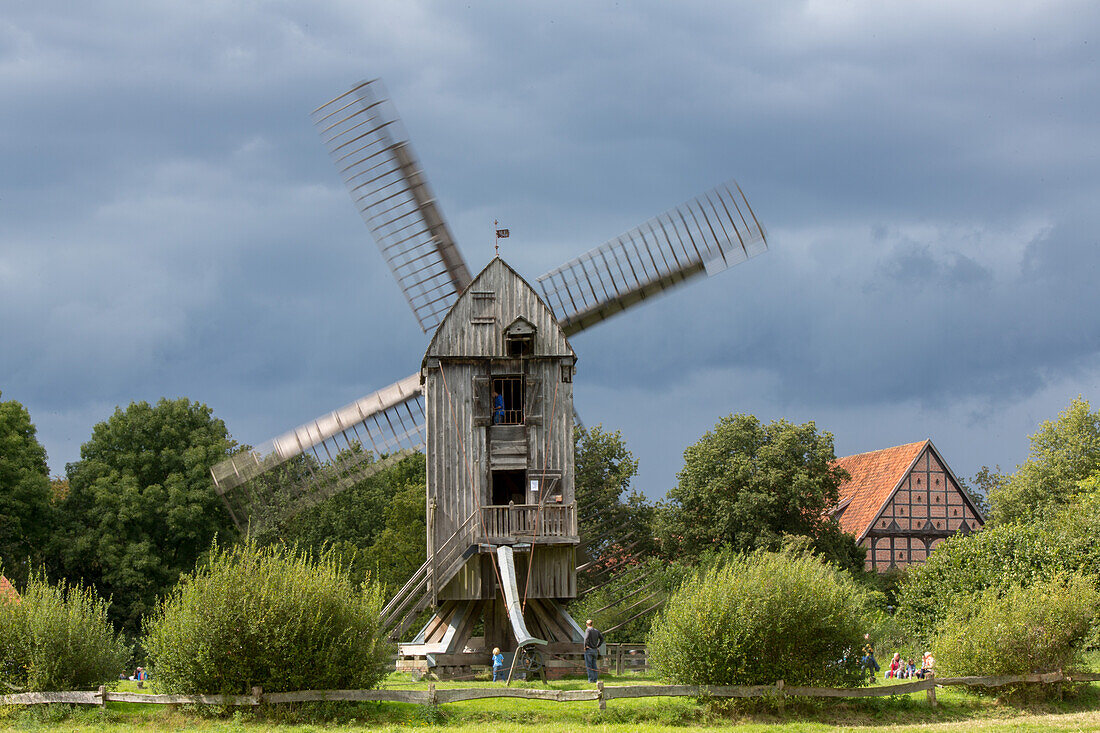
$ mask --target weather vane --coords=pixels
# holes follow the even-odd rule
[[[499,228],[499,222],[494,219],[495,240],[494,244],[495,250],[495,254],[499,257],[499,240],[502,238],[508,238],[510,235],[510,230],[506,228]]]

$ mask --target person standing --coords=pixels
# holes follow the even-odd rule
[[[869,678],[871,682],[875,682],[877,673],[880,671],[880,666],[875,658],[874,646],[868,632],[864,637],[866,643],[863,648],[863,656],[861,661],[861,665],[865,673],[869,673]]]
[[[594,683],[598,681],[598,672],[597,661],[600,647],[603,645],[604,641],[602,633],[594,627],[594,621],[589,618],[586,622],[586,628],[584,636],[584,654],[586,671],[589,682]]]
[[[494,682],[505,680],[504,667],[504,657],[499,647],[494,647],[492,654],[492,678]]]

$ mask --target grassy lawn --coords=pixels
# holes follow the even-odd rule
[[[783,708],[761,701],[716,711],[687,698],[612,699],[601,713],[596,702],[561,703],[530,700],[496,699],[447,704],[434,709],[403,703],[314,703],[255,712],[181,708],[112,702],[106,710],[87,708],[71,710],[62,706],[27,708],[0,708],[0,730],[81,731],[186,730],[247,732],[345,730],[437,730],[452,733],[491,733],[515,731],[662,731],[670,727],[785,733],[812,731],[858,730],[864,732],[910,729],[925,731],[999,731],[1100,730],[1100,684],[1086,686],[1076,698],[1023,707],[1000,704],[994,698],[973,696],[955,687],[938,691],[939,707],[930,708],[923,692],[902,696],[855,700],[787,700]],[[383,686],[396,689],[427,689],[428,682],[413,682],[407,675],[392,675]],[[500,686],[488,681],[436,682],[436,689]],[[606,686],[650,682],[636,675],[604,676]],[[590,686],[582,680],[569,679],[550,683],[552,689],[585,689]],[[135,682],[120,682],[117,689],[138,692]],[[540,682],[514,684],[540,688]],[[143,692],[158,691],[149,683]]]

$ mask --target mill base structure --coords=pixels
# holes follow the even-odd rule
[[[556,599],[532,598],[523,603],[515,562],[516,547],[500,546],[494,549],[501,580],[500,597],[491,599],[447,601],[441,603],[411,643],[399,644],[397,670],[436,674],[441,677],[464,677],[473,675],[476,667],[490,667],[493,647],[498,647],[509,656],[527,647],[538,651],[547,677],[554,678],[576,673],[583,637],[583,630]],[[520,553],[530,552],[529,548],[518,548]],[[480,635],[474,635],[480,626]]]

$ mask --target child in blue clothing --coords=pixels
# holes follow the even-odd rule
[[[492,657],[492,663],[493,681],[505,681],[504,666],[504,657],[501,651],[498,647],[494,647]]]

